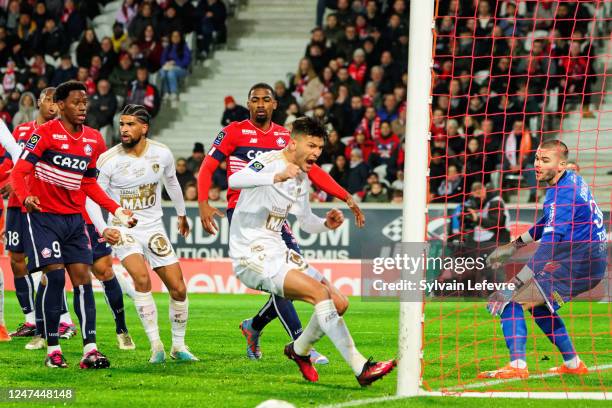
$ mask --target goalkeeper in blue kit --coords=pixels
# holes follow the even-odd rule
[[[533,241],[540,241],[537,251],[512,281],[516,289],[495,292],[490,298],[487,308],[492,315],[500,317],[502,329],[510,355],[510,364],[497,370],[481,372],[478,378],[529,378],[526,360],[527,329],[524,314],[524,308],[530,312],[538,326],[561,353],[565,363],[548,371],[554,374],[585,374],[589,371],[577,354],[563,321],[556,311],[565,303],[596,286],[604,277],[607,266],[607,233],[604,226],[603,215],[596,203],[588,186],[581,176],[567,169],[568,148],[562,141],[552,140],[541,144],[536,152],[535,169],[537,180],[548,184],[543,209],[543,216],[531,228],[512,243],[499,247],[489,256],[488,261],[493,267],[499,266],[519,248]]]

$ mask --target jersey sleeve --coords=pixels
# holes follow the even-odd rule
[[[273,185],[277,167],[276,163],[264,163],[262,160],[254,159],[243,168],[229,177],[228,182],[229,187],[236,190],[252,188],[262,186]]]
[[[224,160],[231,155],[235,148],[233,132],[234,127],[230,124],[224,128],[219,132],[214,140],[212,145],[208,153],[208,155],[214,158],[220,162]]]
[[[47,150],[49,138],[43,134],[33,133],[27,141],[24,146],[20,159],[25,160],[33,164],[36,164],[46,150]]]
[[[184,199],[181,187],[176,174],[174,158],[170,150],[165,150],[164,159],[164,173],[163,182],[167,192],[176,209],[178,216],[186,216],[186,211]]]

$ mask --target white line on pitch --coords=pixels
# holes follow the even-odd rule
[[[551,377],[559,376],[559,374],[549,373],[540,374],[530,375],[528,379],[513,378],[509,379],[501,379],[495,380],[476,383],[468,384],[461,386],[456,386],[438,390],[440,391],[451,391],[451,392],[485,387],[523,380],[525,381],[533,379],[541,379]],[[605,370],[612,368],[612,364],[605,364],[607,365],[593,366],[589,368],[589,372],[593,372]]]
[[[340,403],[319,406],[318,408],[341,408],[359,406],[363,405],[396,400],[403,399],[409,397],[399,396],[388,396],[384,397],[377,397],[365,399],[349,401]]]

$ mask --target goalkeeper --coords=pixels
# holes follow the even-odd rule
[[[510,355],[510,363],[501,369],[479,373],[478,378],[527,378],[529,374],[526,361],[526,347],[527,331],[523,309],[529,310],[538,326],[561,353],[565,363],[548,371],[555,374],[587,374],[588,369],[578,356],[562,319],[556,312],[564,303],[596,286],[603,279],[607,265],[607,235],[601,211],[598,207],[587,184],[579,175],[566,169],[568,149],[563,142],[552,140],[541,144],[536,152],[535,169],[537,180],[548,183],[543,210],[544,214],[530,230],[513,242],[497,249],[489,256],[488,261],[493,267],[499,266],[520,247],[530,242],[541,240],[538,248],[533,256],[514,279],[515,291],[498,291],[491,296],[487,308],[491,314],[500,316],[502,329]]]

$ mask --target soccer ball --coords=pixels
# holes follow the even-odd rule
[[[295,405],[285,401],[273,399],[271,399],[263,402],[256,406],[255,408],[295,408]]]

